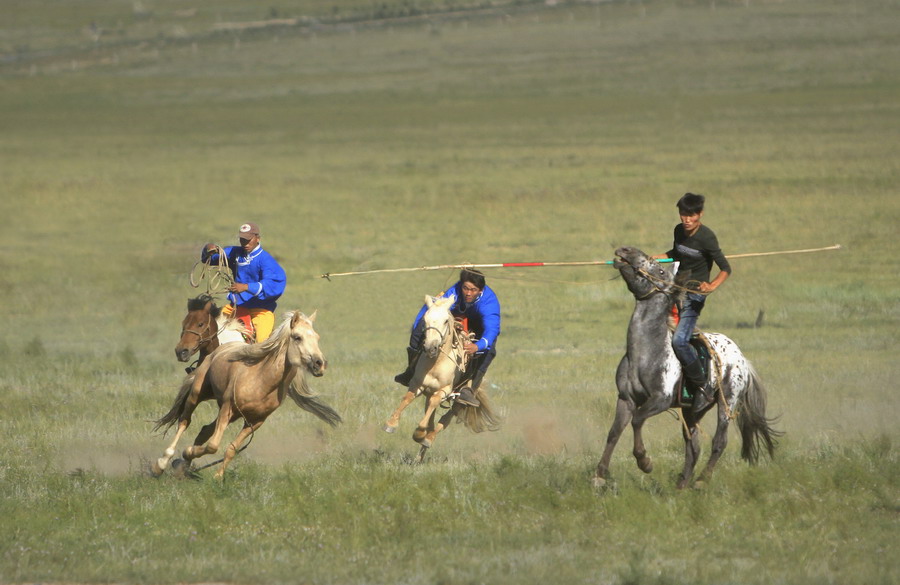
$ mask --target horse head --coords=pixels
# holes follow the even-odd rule
[[[181,362],[187,362],[191,356],[216,337],[218,330],[216,319],[221,313],[221,309],[214,303],[213,298],[207,295],[201,295],[196,298],[188,300],[187,307],[188,312],[182,323],[181,337],[175,349],[176,358]]]
[[[426,311],[422,318],[425,325],[423,348],[427,356],[432,359],[436,358],[445,339],[451,331],[453,319],[450,309],[456,299],[455,295],[445,298],[425,297]]]
[[[315,330],[313,325],[317,311],[308,317],[297,310],[292,316],[289,325],[289,338],[287,342],[287,360],[293,367],[305,368],[314,376],[319,377],[324,375],[328,363],[319,347],[319,335]]]
[[[671,296],[679,291],[674,278],[671,272],[665,269],[661,265],[639,249],[631,247],[620,247],[615,252],[616,258],[613,266],[618,269],[632,294],[639,300],[646,298],[657,292]]]

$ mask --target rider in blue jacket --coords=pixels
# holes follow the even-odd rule
[[[496,355],[496,344],[500,331],[501,320],[499,300],[493,290],[486,285],[484,275],[479,271],[472,269],[463,269],[460,273],[459,281],[447,290],[442,296],[446,298],[453,296],[457,299],[451,307],[451,312],[455,318],[467,320],[469,332],[474,333],[475,338],[473,342],[466,342],[464,349],[471,357],[466,376],[472,375],[471,384],[461,388],[457,401],[470,406],[480,406],[474,394],[479,387],[489,366]],[[414,320],[408,349],[408,365],[406,371],[394,377],[396,382],[407,387],[414,373],[416,360],[422,346],[424,335],[424,323],[422,319],[427,309],[424,305]]]
[[[260,244],[260,233],[257,224],[248,222],[240,227],[238,235],[240,245],[224,247],[224,252],[235,281],[229,288],[228,298],[231,303],[223,309],[223,314],[240,318],[249,317],[253,325],[257,343],[266,340],[273,330],[275,320],[274,313],[277,305],[277,301],[284,292],[286,285],[286,273],[279,264]],[[217,247],[211,243],[207,243],[201,253],[201,261],[218,261]]]

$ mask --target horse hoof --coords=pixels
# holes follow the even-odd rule
[[[638,460],[638,466],[641,471],[645,473],[651,473],[653,469],[652,459],[648,456]]]
[[[177,459],[172,462],[172,472],[173,476],[179,479],[199,479],[200,475],[193,470],[191,463],[182,459]]]
[[[144,470],[147,476],[155,478],[159,478],[163,474],[165,470],[159,465],[159,461],[147,461],[144,466]]]
[[[169,465],[169,459],[165,457],[158,459],[151,464],[151,468],[150,470],[152,474],[157,477],[163,474]]]
[[[427,434],[427,429],[418,428],[413,432],[412,438],[415,442],[419,443],[423,443]]]
[[[384,432],[389,433],[395,433],[397,429],[397,427],[396,426],[392,426],[389,424],[385,424],[383,428]]]
[[[592,478],[592,484],[594,488],[604,488],[607,484],[607,479],[597,476]]]
[[[696,480],[693,485],[692,488],[698,490],[703,490],[707,487],[707,483],[703,480]]]

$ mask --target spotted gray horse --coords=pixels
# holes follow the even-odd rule
[[[608,480],[611,455],[626,425],[631,424],[634,436],[633,454],[640,469],[647,473],[652,472],[652,462],[643,443],[642,426],[649,417],[679,406],[678,395],[681,383],[681,366],[671,346],[672,334],[667,324],[673,305],[685,289],[672,273],[637,248],[623,247],[617,250],[614,263],[636,300],[627,335],[626,353],[619,363],[616,374],[618,394],[615,418],[608,435],[605,449],[597,467],[594,484],[602,487]],[[780,432],[772,428],[772,420],[766,417],[766,392],[754,368],[731,339],[720,333],[705,333],[705,337],[715,358],[708,374],[717,387],[717,425],[709,461],[694,485],[698,487],[710,479],[715,465],[726,448],[728,428],[734,414],[742,439],[742,458],[755,464],[763,447],[771,458]],[[700,453],[699,423],[706,411],[694,415],[689,405],[680,408],[684,422],[682,431],[685,445],[685,462],[676,486],[681,489],[690,485]]]

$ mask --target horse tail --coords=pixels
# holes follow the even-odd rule
[[[738,411],[737,421],[742,439],[742,446],[741,457],[752,464],[758,463],[762,446],[767,451],[769,458],[773,458],[778,436],[783,436],[783,432],[773,429],[772,424],[778,420],[766,418],[767,398],[767,392],[754,368],[750,364],[750,381],[748,386],[740,396],[736,407]]]
[[[169,412],[155,422],[154,432],[165,426],[164,432],[173,426],[179,419],[184,409],[185,404],[191,392],[192,387],[196,374],[192,373],[185,378]]]
[[[331,426],[334,427],[343,422],[341,416],[334,409],[320,401],[317,397],[309,393],[305,383],[301,382],[304,391],[302,394],[297,388],[293,381],[288,388],[287,395],[294,401],[297,406],[306,411],[311,413]]]
[[[475,396],[481,405],[476,407],[470,406],[465,406],[463,410],[458,415],[458,417],[470,431],[477,433],[488,431],[498,431],[502,424],[502,417],[496,413],[487,397],[487,394],[479,388],[475,392]]]

